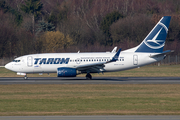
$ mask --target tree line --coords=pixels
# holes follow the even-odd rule
[[[57,52],[75,52],[79,50],[83,52],[89,51],[110,51],[114,46],[118,46],[119,48],[126,49],[138,45],[146,36],[161,17],[167,15],[172,17],[166,42],[165,49],[171,49],[175,50],[175,54],[179,54],[180,50],[178,49],[180,45],[180,1],[178,0],[67,0],[0,0],[0,58],[6,57],[19,56],[34,53]]]

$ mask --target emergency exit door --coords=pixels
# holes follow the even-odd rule
[[[133,58],[133,63],[134,65],[138,65],[138,55],[134,55]]]
[[[27,59],[27,65],[28,67],[32,67],[33,65],[33,60],[32,56],[28,56]]]

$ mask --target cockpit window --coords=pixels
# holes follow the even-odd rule
[[[13,62],[20,62],[20,60],[13,60]]]

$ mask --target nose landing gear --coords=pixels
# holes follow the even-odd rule
[[[26,74],[24,77],[24,80],[28,80],[26,79],[28,78]]]

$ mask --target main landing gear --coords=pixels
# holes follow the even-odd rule
[[[92,77],[90,73],[87,73],[86,78],[88,80],[92,79]]]

